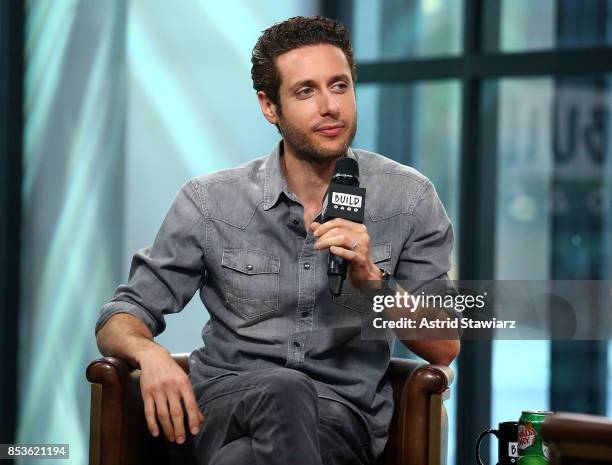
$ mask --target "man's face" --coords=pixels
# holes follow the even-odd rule
[[[268,120],[279,125],[285,142],[297,157],[314,162],[324,162],[344,156],[356,133],[356,110],[355,95],[348,61],[340,48],[326,44],[322,44],[295,49],[277,57],[276,64],[281,80],[279,91],[280,108],[274,107],[275,121]]]

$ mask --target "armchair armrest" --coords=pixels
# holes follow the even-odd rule
[[[572,413],[565,413],[561,412],[552,415],[545,420],[542,425],[542,435],[549,445],[551,454],[551,460],[553,464],[585,463],[610,463],[612,456],[612,419],[600,416]]]
[[[448,418],[443,402],[450,397],[450,387],[454,378],[453,370],[448,367],[437,365],[425,365],[413,360],[392,358],[388,371],[388,375],[393,388],[395,407],[389,434],[389,441],[382,459],[382,464],[418,465],[429,464],[441,465],[446,463],[447,453]]]
[[[89,465],[160,464],[168,462],[168,445],[162,435],[157,438],[153,437],[148,430],[144,414],[144,408],[140,388],[140,370],[131,368],[125,361],[112,357],[106,357],[91,362],[86,371],[86,376],[91,385],[91,408]]]

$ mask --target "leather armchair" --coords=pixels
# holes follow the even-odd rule
[[[549,444],[551,465],[583,465],[612,464],[612,419],[593,415],[560,412],[552,415],[545,420],[542,425],[542,437]]]
[[[139,384],[140,370],[132,370],[123,360],[107,357],[93,361],[87,368],[86,375],[91,385],[91,403],[89,465],[141,465],[169,464],[177,459],[186,464],[195,463],[193,458],[185,455],[186,448],[167,441],[162,434],[156,439],[148,431],[144,417],[144,411]],[[383,454],[378,460],[378,465],[431,465],[446,464],[448,425],[446,410],[443,403],[449,396],[453,373],[449,367],[433,365],[423,365],[411,360],[393,358],[388,369],[388,375],[393,387],[395,407],[387,445]],[[172,357],[188,372],[188,354],[176,354]]]

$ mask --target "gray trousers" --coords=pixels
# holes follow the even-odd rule
[[[189,450],[195,462],[201,465],[368,465],[375,464],[370,452],[369,438],[363,421],[346,406],[336,401],[318,397],[312,380],[302,372],[288,368],[281,367],[221,377],[202,386],[194,386],[196,397],[205,419],[200,432],[194,437],[188,434],[188,441],[182,446]]]

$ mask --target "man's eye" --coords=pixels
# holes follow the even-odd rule
[[[308,96],[312,91],[312,89],[310,88],[304,88],[300,90],[299,89],[298,94],[300,96]]]
[[[334,87],[339,90],[345,90],[349,87],[348,86],[346,83],[342,82],[335,84]]]

